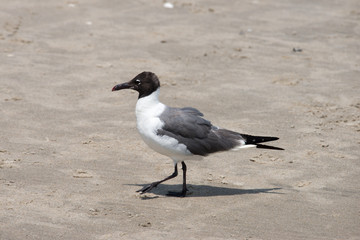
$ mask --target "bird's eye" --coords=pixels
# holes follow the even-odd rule
[[[141,84],[141,81],[138,79],[136,79],[135,82],[138,86],[139,85]]]

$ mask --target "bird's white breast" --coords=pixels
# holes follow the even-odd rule
[[[136,106],[136,110],[137,126],[139,132],[142,138],[147,145],[156,151],[173,159],[175,162],[184,160],[193,155],[189,152],[184,144],[179,143],[176,139],[166,136],[161,136],[157,135],[158,129],[162,128],[164,124],[159,117],[167,107],[158,100],[159,89],[158,89],[150,95],[142,98],[138,99]]]

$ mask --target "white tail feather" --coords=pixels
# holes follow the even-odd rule
[[[248,144],[246,145],[241,146],[238,148],[250,148],[257,147],[257,145],[252,144]]]
[[[242,149],[249,148],[253,148],[257,146],[253,144],[245,144],[247,145],[242,145],[235,147],[232,149],[230,150],[235,151]]]

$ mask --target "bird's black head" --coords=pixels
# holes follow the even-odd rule
[[[112,91],[116,91],[124,89],[131,89],[135,90],[139,92],[139,98],[145,97],[149,95],[155,91],[160,87],[160,83],[157,76],[154,73],[150,72],[142,72],[130,81],[125,83],[119,84],[113,87]]]

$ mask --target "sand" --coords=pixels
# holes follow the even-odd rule
[[[259,0],[237,1],[173,1],[173,8],[165,8],[161,0],[123,1],[108,0],[28,1],[2,1],[0,13],[0,227],[0,239],[213,239],[360,239],[360,8],[359,0],[331,1],[263,1]],[[191,106],[201,110],[214,125],[249,134],[277,136],[281,139],[273,144],[286,151],[249,149],[212,155],[202,161],[187,161],[190,194],[185,198],[166,197],[166,191],[181,189],[181,176],[142,196],[135,192],[145,184],[161,179],[173,172],[172,161],[148,148],[137,133],[134,110],[138,94],[131,91],[111,92],[112,86],[129,80],[144,70],[156,72],[162,84],[160,99],[166,104],[175,107]]]

